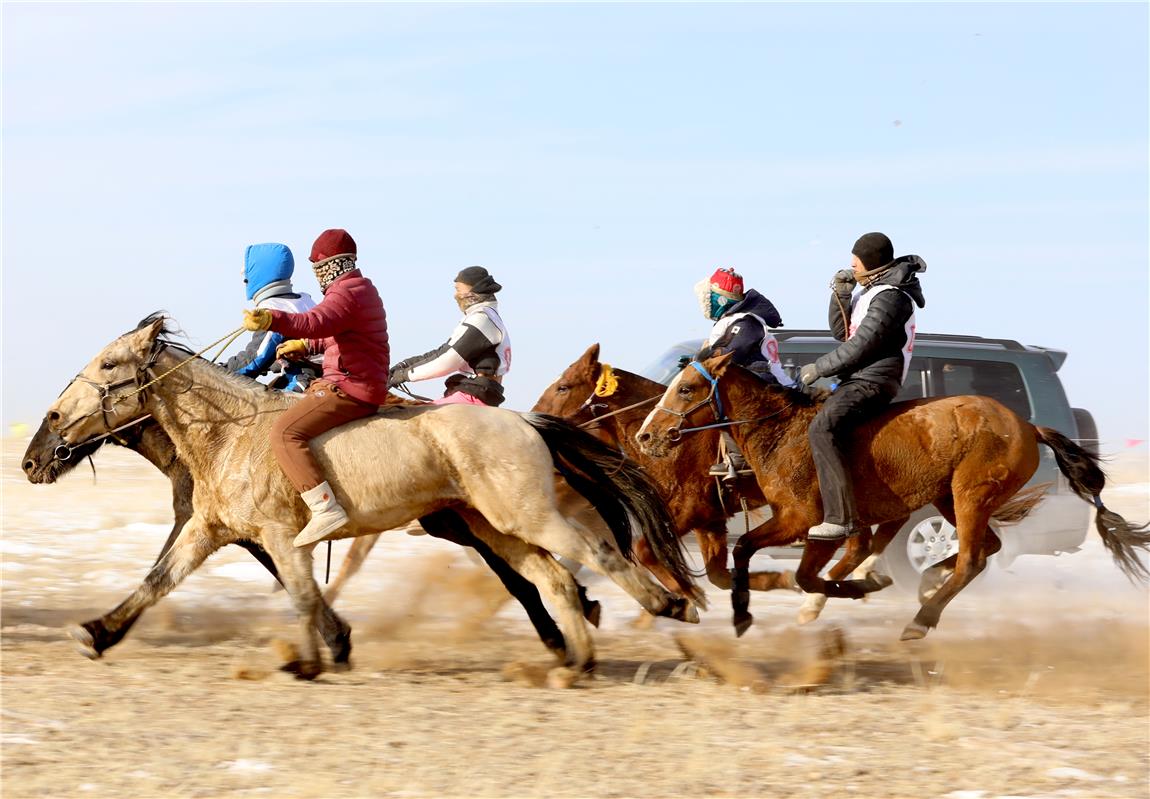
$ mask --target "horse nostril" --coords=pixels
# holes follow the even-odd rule
[[[51,423],[58,423],[62,417],[59,412],[53,410],[48,413],[48,421]]]
[[[35,467],[35,461],[31,459],[27,459],[23,464],[23,469],[26,473],[30,473]]]
[[[643,432],[638,434],[637,438],[640,443],[647,443],[651,438],[651,434],[648,432]]]

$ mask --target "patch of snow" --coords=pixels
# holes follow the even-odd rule
[[[227,563],[211,568],[210,573],[214,576],[227,578],[244,582],[269,582],[273,579],[265,568],[254,560]]]
[[[256,773],[269,771],[274,768],[272,764],[260,761],[248,759],[240,759],[232,761],[226,761],[220,764],[221,767],[234,772],[252,772]]]
[[[1058,767],[1047,770],[1046,776],[1057,779],[1073,779],[1092,782],[1104,781],[1107,778],[1073,767]]]

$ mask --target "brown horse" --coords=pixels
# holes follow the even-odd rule
[[[708,577],[713,584],[726,590],[732,586],[727,563],[727,519],[741,512],[739,499],[725,492],[717,479],[708,475],[708,468],[715,462],[719,439],[719,430],[708,430],[681,442],[671,457],[656,458],[645,455],[636,444],[635,436],[644,419],[665,390],[665,385],[600,362],[600,344],[593,344],[548,387],[531,410],[563,417],[584,427],[640,464],[664,492],[676,528],[681,536],[693,530],[698,539]],[[846,555],[831,571],[835,580],[844,577],[857,567],[869,550],[869,528],[863,535],[851,537]],[[794,589],[796,583],[792,572],[765,572],[747,574],[748,590]],[[642,542],[636,542],[635,553],[639,560],[672,590],[680,590]],[[753,479],[742,479],[736,488],[751,508],[767,504],[762,492]],[[887,540],[900,529],[898,524]]]
[[[937,625],[943,608],[985,567],[987,558],[1002,545],[988,523],[993,519],[1003,523],[1020,521],[1043,498],[1042,486],[1019,492],[1039,466],[1038,444],[1049,446],[1075,493],[1098,507],[1096,529],[1120,568],[1132,579],[1146,579],[1149,573],[1137,554],[1150,548],[1147,526],[1133,526],[1104,506],[1099,496],[1106,480],[1095,457],[1055,430],[1033,426],[993,399],[973,395],[902,402],[858,428],[848,457],[861,523],[873,524],[904,517],[930,503],[957,529],[959,547],[953,573],[923,605],[901,638],[918,640]],[[765,385],[746,370],[729,366],[729,354],[694,363],[674,379],[637,434],[641,449],[657,457],[689,444],[700,427],[709,435],[715,425],[727,427],[742,449],[774,514],[771,520],[736,542],[733,600],[736,630],[741,634],[751,623],[747,574],[750,557],[760,548],[800,538],[823,517],[807,431],[821,401],[797,390]],[[818,575],[837,547],[837,542],[808,540],[796,579],[803,590],[854,599],[876,588],[870,580],[826,581]]]

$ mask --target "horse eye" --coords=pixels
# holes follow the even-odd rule
[[[101,364],[101,368],[105,370],[110,370],[114,369],[116,365],[110,361],[105,361]]]
[[[570,386],[566,385],[559,385],[556,389],[557,393],[565,393],[570,390]]]
[[[687,386],[681,386],[677,392],[682,396],[689,396],[692,392],[691,387]]]

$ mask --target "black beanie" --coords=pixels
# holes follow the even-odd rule
[[[872,232],[864,235],[857,240],[851,251],[852,255],[857,256],[865,268],[870,271],[889,264],[894,260],[893,245],[887,236],[878,232]]]
[[[473,292],[477,294],[494,294],[501,290],[502,286],[490,275],[486,269],[480,266],[470,266],[460,271],[454,280],[472,287]]]

